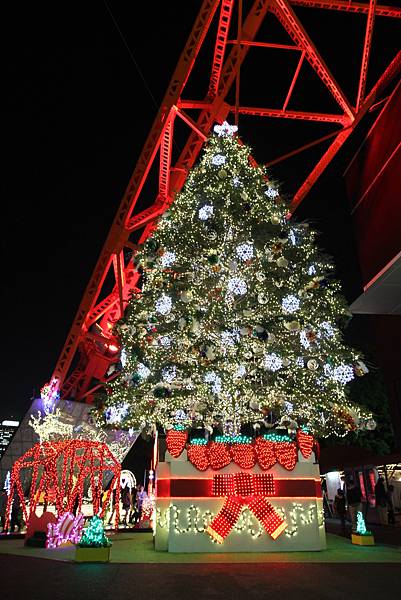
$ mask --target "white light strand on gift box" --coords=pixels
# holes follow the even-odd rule
[[[203,534],[216,515],[209,510],[202,512],[199,506],[192,504],[186,508],[181,508],[174,504],[171,504],[167,509],[162,510],[158,507],[156,510],[156,519],[157,527],[163,529],[167,529],[173,528],[176,534]],[[307,527],[313,524],[317,519],[317,511],[315,503],[308,506],[303,505],[298,502],[293,502],[284,507],[273,506],[278,514],[288,523],[288,528],[284,531],[284,535],[291,538],[297,535],[300,527]],[[238,534],[243,534],[250,535],[253,539],[257,539],[266,534],[266,532],[249,509],[246,506],[242,511],[239,518],[232,531]],[[183,525],[182,521],[185,514],[185,520]]]

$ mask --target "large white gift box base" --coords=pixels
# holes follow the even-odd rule
[[[193,553],[198,552],[218,553],[235,552],[270,552],[319,551],[326,548],[326,543],[320,482],[319,467],[315,462],[314,452],[307,460],[298,452],[298,461],[293,470],[289,471],[278,464],[264,472],[257,463],[252,469],[243,469],[233,462],[218,471],[210,469],[199,471],[188,461],[185,450],[177,460],[166,451],[165,461],[158,464],[156,474],[157,487],[155,537],[155,550],[160,551]],[[278,536],[274,539],[265,529],[248,507],[246,498],[238,519],[222,543],[217,543],[206,530],[225,504],[227,498],[205,495],[204,490],[211,490],[215,475],[224,475],[237,478],[239,473],[269,476],[274,482],[276,493],[266,499],[285,523],[280,529]]]

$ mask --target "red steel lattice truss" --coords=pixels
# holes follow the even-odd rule
[[[136,247],[131,238],[141,243],[150,235],[157,219],[168,207],[184,182],[214,124],[226,119],[237,120],[239,114],[334,124],[339,127],[335,131],[274,161],[270,165],[333,137],[330,144],[294,195],[290,209],[293,213],[367,112],[380,100],[385,88],[401,71],[401,51],[399,51],[370,91],[365,92],[375,18],[401,19],[401,8],[379,5],[373,0],[364,3],[345,0],[255,0],[248,13],[243,15],[243,0],[204,0],[199,13],[144,146],[82,300],[52,377],[64,398],[92,401],[93,395],[107,380],[106,374],[110,365],[117,360],[117,346],[111,332],[113,325],[123,313],[131,291],[136,289],[138,278],[131,259]],[[360,69],[357,98],[353,104],[345,95],[294,11],[298,7],[360,13],[367,21]],[[241,67],[250,48],[260,47],[299,53],[299,60],[282,107],[256,107],[242,106],[239,101]],[[336,103],[339,111],[335,114],[291,110],[287,108],[304,61],[308,62]],[[218,20],[208,91],[202,99],[185,98],[186,85],[213,20]],[[292,40],[292,45],[256,41],[257,34],[268,13],[273,14]],[[150,207],[137,212],[135,208],[157,155],[159,155],[159,193]],[[178,116],[188,127],[186,142],[178,160],[172,163],[175,121]],[[106,277],[114,276],[114,289],[101,300]],[[237,39],[229,40],[229,34],[234,13],[237,19]],[[235,105],[229,104],[228,99],[231,89],[235,89]],[[189,116],[188,111],[197,111],[196,119]]]

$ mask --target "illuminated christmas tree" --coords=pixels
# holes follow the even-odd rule
[[[155,424],[168,428],[216,427],[226,434],[239,434],[243,425],[289,428],[290,433],[302,427],[317,436],[342,435],[359,428],[375,428],[371,415],[348,400],[347,385],[354,377],[363,375],[367,370],[358,353],[343,344],[341,327],[351,316],[338,284],[331,276],[333,265],[315,246],[315,233],[307,224],[288,219],[286,205],[276,185],[269,182],[263,169],[250,163],[250,148],[239,143],[233,127],[224,124],[215,128],[215,134],[209,141],[199,165],[190,172],[185,186],[167,213],[162,216],[154,233],[139,250],[134,259],[142,277],[142,292],[132,297],[124,316],[114,328],[121,342],[122,373],[110,386],[109,393],[97,415],[103,424],[127,428],[149,429]]]
[[[107,547],[112,545],[110,541],[105,534],[103,522],[101,518],[95,515],[90,520],[88,525],[85,529],[82,537],[79,543],[79,546],[84,547]]]

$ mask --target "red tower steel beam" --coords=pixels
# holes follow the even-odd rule
[[[343,92],[326,65],[312,41],[287,1],[285,0],[274,0],[271,5],[270,9],[276,16],[287,32],[297,45],[303,50],[308,61],[329,90],[336,101],[343,110],[348,116],[351,122],[354,118],[353,110]]]
[[[341,131],[326,151],[315,167],[312,172],[306,179],[295,195],[290,205],[289,211],[292,215],[317,179],[350,135],[362,118],[369,110],[385,87],[389,84],[391,80],[401,72],[401,51],[399,51],[393,60],[379,79],[365,100],[357,114],[355,120],[350,127]]]
[[[314,8],[341,11],[352,13],[368,14],[370,6],[365,3],[356,2],[344,0],[289,0],[289,3],[294,6],[301,6],[307,8]],[[390,6],[378,5],[376,8],[376,15],[393,18],[401,18],[401,8]]]
[[[124,226],[132,212],[150,167],[149,163],[156,153],[159,143],[164,120],[172,105],[176,103],[189,76],[197,55],[205,37],[220,0],[204,0],[201,8],[181,57],[171,80],[169,86],[145,144],[114,221],[79,307],[69,334],[55,368],[52,377],[62,383],[66,376],[80,340],[86,329],[85,320],[95,304],[98,297],[111,263],[111,256],[121,247],[129,235]]]
[[[209,88],[208,97],[213,98],[217,95],[223,63],[224,56],[227,43],[227,39],[231,20],[232,11],[234,3],[234,0],[222,0],[215,47]]]
[[[225,99],[228,94],[235,79],[238,69],[248,53],[248,47],[242,44],[240,45],[234,45],[226,61],[222,70],[218,94],[210,106],[202,111],[196,122],[198,129],[204,132],[210,131],[214,121],[222,121],[226,118],[230,111],[230,107],[225,103]],[[174,193],[180,190],[185,180],[186,174],[193,165],[203,145],[203,141],[194,131],[190,136],[177,162],[177,166],[180,170],[177,174],[174,183]],[[265,17],[269,7],[269,0],[256,0],[248,14],[243,25],[241,39],[252,41],[256,35]]]
[[[228,57],[224,60],[228,34],[227,12],[221,11],[218,26],[221,37],[216,42],[211,76],[213,80],[208,87],[215,96],[200,100],[183,100],[181,96],[195,61],[219,4],[227,8],[235,3],[222,0],[204,0],[201,9],[146,142],[82,302],[53,376],[63,382],[77,347],[83,349],[79,364],[66,383],[65,389],[71,389],[70,383],[78,380],[79,397],[87,397],[93,369],[93,343],[88,332],[89,327],[97,323],[105,336],[109,337],[112,325],[120,316],[128,301],[130,292],[136,287],[139,277],[131,260],[125,260],[123,249],[135,250],[128,238],[132,231],[144,228],[138,243],[143,242],[155,228],[157,217],[165,211],[173,196],[184,184],[188,170],[192,167],[214,122],[224,120],[230,112],[236,110],[226,100],[250,47],[273,47],[284,50],[296,50],[302,52],[342,109],[340,115],[248,107],[237,107],[243,114],[341,123],[343,130],[325,137],[337,137],[294,197],[293,209],[299,203],[349,135],[350,125],[354,118],[352,108],[291,8],[290,4],[369,14],[368,6],[353,2],[336,2],[305,0],[255,0],[244,21]],[[268,10],[274,13],[295,42],[294,45],[254,41]],[[159,179],[159,193],[152,206],[135,215],[134,208],[159,148],[160,152]],[[173,121],[176,112],[191,129],[186,143],[176,164],[171,167],[171,151],[174,132]],[[96,303],[114,258],[115,267],[115,285],[110,295]],[[368,97],[375,101],[382,88],[398,69],[398,57]],[[376,6],[375,15],[401,17],[401,10],[388,7]],[[299,64],[284,103],[285,110],[300,69]],[[201,110],[195,121],[182,110],[187,108]],[[357,116],[363,116],[367,98]]]
[[[291,83],[285,100],[283,106],[283,111],[286,111],[286,109],[290,100],[294,87],[299,75],[305,55],[305,51],[302,51],[300,56],[299,61],[297,66]]]
[[[342,114],[334,114],[310,112],[290,110],[253,107],[247,107],[239,106],[238,110],[240,114],[264,117],[279,118],[311,121],[333,123],[346,124],[349,122],[347,117]],[[235,107],[230,106],[230,112],[235,112]]]
[[[367,19],[366,29],[363,52],[359,84],[356,105],[356,110],[358,111],[364,98],[367,75],[372,40],[376,5],[376,0],[370,0],[369,5],[369,11]]]

